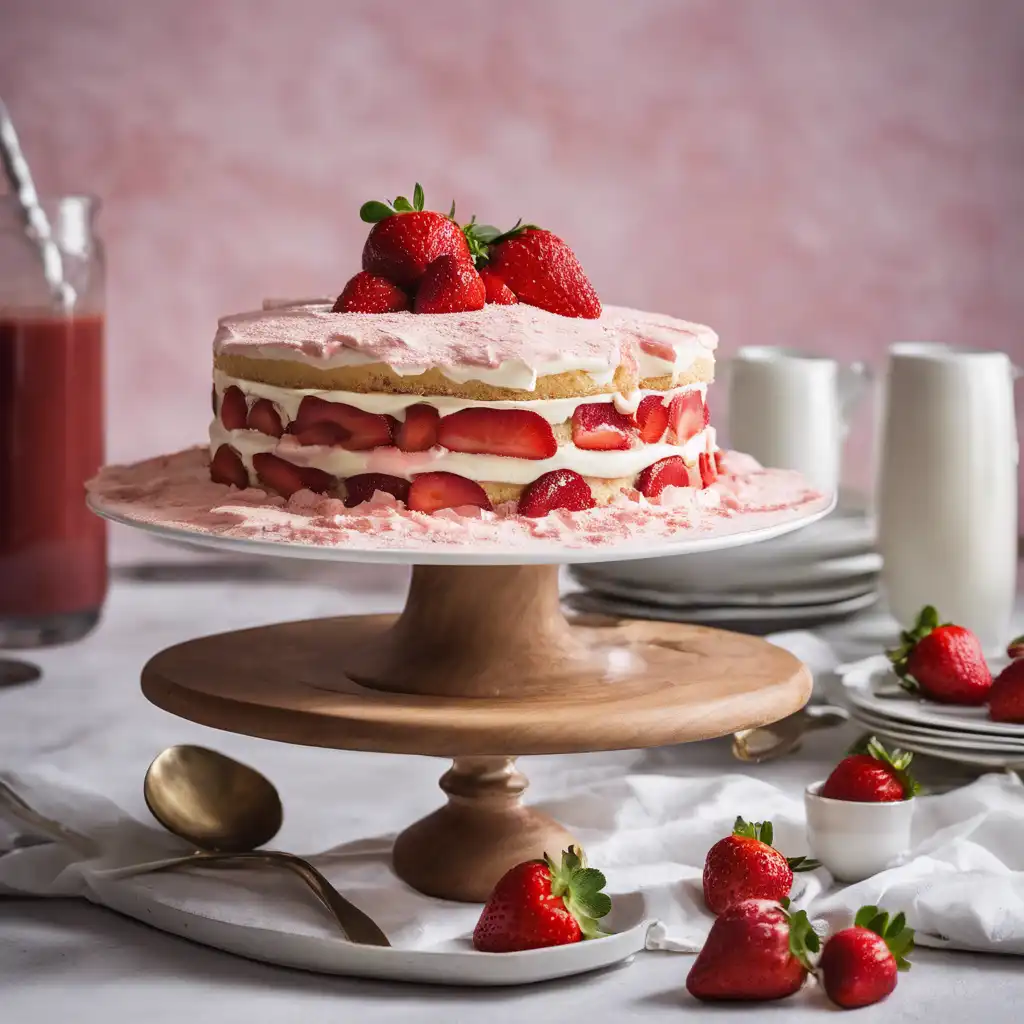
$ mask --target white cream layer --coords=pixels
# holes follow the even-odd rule
[[[620,413],[631,416],[647,394],[660,394],[667,400],[680,393],[698,390],[704,399],[707,389],[707,384],[693,384],[661,392],[642,390],[628,394],[616,393],[553,399],[493,401],[474,400],[445,396],[430,396],[288,388],[234,377],[214,369],[214,385],[219,397],[229,386],[236,386],[247,396],[257,399],[267,399],[274,403],[286,424],[295,419],[302,399],[310,395],[329,402],[349,405],[370,413],[391,415],[403,421],[407,407],[423,404],[435,407],[442,417],[467,408],[484,408],[493,410],[524,409],[536,413],[552,424],[559,424],[570,420],[576,407],[582,404],[613,402]]]
[[[210,425],[211,455],[223,444],[229,444],[238,452],[247,468],[252,471],[252,456],[262,452],[274,453],[297,465],[320,469],[335,477],[344,478],[363,473],[381,473],[409,479],[419,473],[438,471],[450,472],[478,482],[500,482],[525,485],[547,472],[560,469],[572,470],[583,476],[602,479],[633,478],[645,468],[666,457],[681,455],[688,464],[695,464],[701,453],[715,449],[715,430],[709,426],[681,446],[666,443],[648,444],[621,451],[592,451],[581,449],[570,443],[560,445],[554,456],[538,461],[503,456],[459,453],[436,447],[426,452],[406,453],[394,447],[383,447],[368,451],[353,451],[327,446],[301,446],[290,434],[278,439],[250,430],[226,430],[218,419]]]

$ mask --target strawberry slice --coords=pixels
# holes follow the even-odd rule
[[[648,498],[658,497],[667,486],[685,487],[690,486],[690,479],[689,470],[684,460],[679,456],[671,456],[656,462],[643,470],[638,476],[636,485],[638,490]]]
[[[701,478],[702,486],[707,487],[716,481],[718,474],[718,469],[716,459],[712,453],[702,452],[698,458],[698,464]]]
[[[210,466],[210,477],[213,482],[234,486],[240,489],[246,489],[249,485],[248,474],[239,454],[229,445],[221,445],[214,454]]]
[[[446,508],[456,508],[464,506],[476,506],[490,511],[492,507],[484,489],[478,484],[458,475],[445,472],[431,472],[415,476],[408,493],[407,504],[409,509],[426,513],[433,513]]]
[[[639,431],[640,439],[645,443],[656,443],[662,440],[669,423],[669,409],[665,405],[660,395],[648,395],[641,402],[636,411],[635,418]]]
[[[491,267],[505,282],[520,301],[567,317],[598,318],[601,314],[600,300],[573,251],[565,242],[549,231],[530,226],[522,228],[516,227],[493,241],[489,254]]]
[[[702,430],[706,424],[704,403],[699,391],[690,391],[678,395],[673,398],[669,407],[669,425],[675,436],[676,444],[683,444]]]
[[[402,311],[410,309],[410,301],[408,295],[396,284],[387,278],[364,271],[359,272],[348,281],[332,307],[332,312],[384,313]]]
[[[259,399],[248,412],[247,425],[250,430],[255,430],[269,436],[279,438],[283,435],[284,431],[280,416],[273,402],[267,399]]]
[[[715,468],[718,475],[721,475],[723,471],[723,453],[721,449],[716,449],[713,455],[714,459]]]
[[[531,517],[543,516],[556,509],[563,509],[574,512],[593,508],[595,504],[590,488],[583,477],[574,471],[562,469],[543,474],[527,486],[520,497],[517,508],[518,514]]]
[[[333,489],[335,482],[334,478],[325,472],[311,467],[300,467],[270,453],[259,453],[253,456],[253,466],[261,483],[286,498],[290,498],[294,493],[302,489],[325,493]]]
[[[437,444],[439,417],[437,409],[430,405],[420,404],[406,408],[404,421],[400,422],[395,432],[395,444],[401,451],[408,452],[426,451]]]
[[[220,418],[224,427],[229,430],[241,430],[247,428],[248,405],[244,394],[238,386],[231,385],[223,393],[221,401]]]
[[[572,435],[574,444],[579,448],[589,450],[623,450],[630,448],[632,432],[632,421],[617,410],[612,403],[584,403],[575,408],[572,419]]]
[[[480,275],[484,282],[486,291],[486,303],[506,305],[518,303],[518,299],[500,275],[489,266],[486,265],[479,270]]]
[[[334,444],[356,452],[392,444],[392,427],[388,417],[367,412],[345,404],[329,402],[314,396],[306,396],[301,403],[296,418],[289,428],[301,444]],[[307,428],[327,424],[340,429],[334,430],[326,429],[310,432]],[[332,440],[323,440],[329,436]]]
[[[304,427],[296,427],[294,423],[289,426],[289,430],[301,446],[331,446],[342,447],[349,436],[349,432],[336,423],[325,421],[319,421]]]
[[[407,502],[410,488],[410,481],[386,474],[368,473],[347,477],[344,482],[346,493],[344,504],[350,508],[372,499],[375,492],[380,491],[390,494],[402,502]]]
[[[494,410],[471,407],[441,418],[438,433],[438,444],[453,451],[475,454],[490,454],[534,460],[549,458],[555,454],[558,446],[549,423],[538,414],[527,410]]]
[[[433,261],[427,268],[418,286],[413,311],[418,314],[434,314],[472,311],[482,309],[486,299],[486,290],[483,280],[469,257],[445,255]]]

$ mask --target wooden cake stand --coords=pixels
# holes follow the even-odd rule
[[[171,713],[214,728],[291,743],[345,749],[452,757],[453,763],[440,782],[448,803],[399,834],[392,854],[396,873],[425,894],[461,901],[483,901],[501,874],[515,863],[564,849],[574,838],[559,823],[521,803],[527,780],[515,767],[516,755],[650,747],[715,737],[781,719],[802,707],[810,695],[812,676],[794,656],[760,639],[699,626],[595,617],[567,619],[560,609],[557,562],[613,560],[627,554],[610,547],[544,552],[542,564],[508,564],[516,555],[465,551],[405,555],[415,565],[405,609],[397,616],[359,616],[288,623],[216,635],[181,643],[154,656],[142,671],[142,690],[151,702]],[[136,522],[98,508],[102,515],[176,539],[226,549],[341,560],[386,560],[365,550],[315,548],[276,541],[238,541]],[[643,552],[647,556],[741,545],[791,531],[822,517],[830,506],[820,506],[772,528],[702,539],[699,535]],[[541,561],[537,555],[523,554],[520,562]]]

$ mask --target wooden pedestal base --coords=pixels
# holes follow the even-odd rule
[[[456,760],[441,782],[449,803],[401,833],[394,848],[397,874],[424,893],[457,900],[482,900],[502,873],[519,861],[561,851],[572,839],[560,825],[520,803],[526,779],[514,769],[513,755],[649,747],[719,736],[782,719],[802,707],[811,692],[811,675],[794,656],[759,639],[698,626],[594,617],[567,621],[559,609],[555,566],[415,567],[407,605],[401,616],[363,616],[282,624],[192,640],[156,655],[143,669],[142,690],[153,703],[182,717],[221,729],[293,743],[349,749],[449,756]]]
[[[440,780],[441,787],[448,795],[448,804],[403,831],[396,840],[393,852],[394,871],[407,883],[425,894],[448,899],[483,903],[499,877],[512,865],[551,854],[555,857],[575,841],[569,832],[551,818],[522,804],[521,795],[528,785],[526,778],[515,769],[514,758],[460,757]]]

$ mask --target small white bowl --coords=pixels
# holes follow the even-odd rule
[[[893,802],[856,802],[831,799],[820,796],[819,791],[824,784],[824,779],[809,786],[805,793],[808,846],[811,854],[837,879],[848,882],[859,881],[878,873],[910,849],[911,827],[915,798]]]

